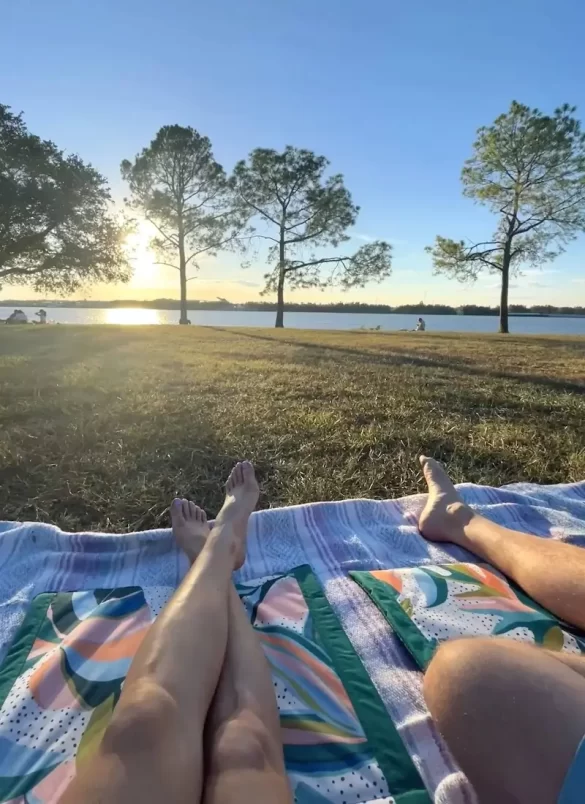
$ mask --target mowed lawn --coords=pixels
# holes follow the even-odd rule
[[[585,479],[585,339],[505,336],[159,327],[0,327],[0,518],[42,520],[69,529],[135,530],[168,524],[168,504],[175,494],[192,497],[213,516],[222,501],[221,485],[234,461],[248,457],[256,464],[262,488],[261,507],[364,496],[378,498],[410,494],[424,489],[416,457],[422,450],[445,461],[455,480],[496,485],[522,480],[548,484]]]

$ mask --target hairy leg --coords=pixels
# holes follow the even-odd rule
[[[203,736],[205,719],[216,688],[225,656],[228,632],[228,604],[231,587],[231,576],[239,549],[234,529],[230,522],[219,522],[210,534],[203,512],[191,503],[175,499],[171,510],[174,534],[183,547],[189,539],[195,554],[201,547],[201,552],[173,597],[149,630],[132,663],[119,702],[96,755],[82,770],[62,798],[62,804],[110,802],[114,804],[135,800],[146,803],[166,801],[170,804],[192,804],[200,799],[203,774]]]
[[[585,679],[553,654],[534,647],[497,639],[467,639],[447,643],[439,649],[425,676],[424,694],[432,715],[455,757],[475,788],[481,804],[552,804],[557,801],[566,774],[585,731]]]
[[[585,549],[504,528],[477,514],[463,503],[445,470],[437,461],[421,455],[421,464],[429,489],[429,499],[419,521],[419,530],[424,537],[434,541],[449,541],[469,550],[496,567],[513,580],[538,602],[564,620],[585,629]]]
[[[227,649],[218,687],[207,719],[205,737],[206,772],[204,801],[208,804],[229,804],[242,801],[242,789],[246,790],[246,799],[261,804],[288,804],[291,800],[284,764],[282,741],[278,713],[270,671],[257,635],[253,630],[233,585],[229,595],[229,617]],[[229,515],[230,495],[246,495],[249,513],[255,508],[258,492],[252,465],[247,462],[234,470],[228,481],[226,505],[220,515]],[[245,544],[247,517],[237,525],[241,530],[241,545]]]

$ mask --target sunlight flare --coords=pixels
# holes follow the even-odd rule
[[[120,325],[152,325],[161,323],[159,311],[154,309],[138,308],[111,308],[106,311],[106,323]]]
[[[154,229],[148,221],[144,220],[138,223],[134,231],[129,234],[126,239],[126,246],[129,258],[133,266],[134,271],[131,284],[136,287],[142,287],[146,286],[153,281],[157,273],[158,267],[156,261],[156,256],[150,246],[151,241],[155,233]]]

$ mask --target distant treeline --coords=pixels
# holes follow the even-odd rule
[[[499,315],[499,307],[493,307],[477,305],[464,305],[459,307],[437,304],[414,303],[395,306],[350,302],[346,303],[285,303],[285,310],[289,312],[336,313],[402,314],[423,315],[480,315],[495,316]],[[133,307],[164,310],[180,310],[180,301],[172,299],[156,299],[151,301],[129,300],[101,301],[86,301],[48,300],[38,301],[9,299],[0,301],[1,307],[29,307],[33,306],[46,307],[89,308],[124,308]],[[188,310],[231,310],[272,312],[276,310],[276,303],[256,301],[236,304],[220,299],[213,301],[188,301]],[[510,315],[568,315],[585,316],[585,307],[557,307],[550,305],[510,305]]]

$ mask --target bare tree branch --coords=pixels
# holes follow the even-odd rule
[[[172,268],[178,271],[179,270],[179,266],[164,262],[155,262],[154,265],[158,265],[166,267]]]
[[[153,225],[162,236],[169,242],[176,247],[178,247],[178,241],[164,231],[156,222],[151,216],[145,215],[146,220]]]
[[[240,197],[244,203],[248,205],[259,214],[274,224],[278,226],[281,224],[266,212],[268,211],[261,208],[245,197],[241,191],[239,193]]]
[[[28,277],[41,274],[46,270],[46,265],[43,263],[35,268],[29,268],[29,269],[17,267],[5,268],[0,268],[0,278],[4,278],[8,276],[15,276]]]
[[[318,230],[309,233],[285,240],[285,245],[298,244],[318,237],[322,234],[327,231],[327,227],[324,226]]]
[[[329,257],[317,259],[305,262],[300,262],[294,261],[288,264],[285,268],[285,273],[288,273],[297,270],[313,266],[331,263],[339,263],[344,264],[352,258],[344,254],[344,256]]]

